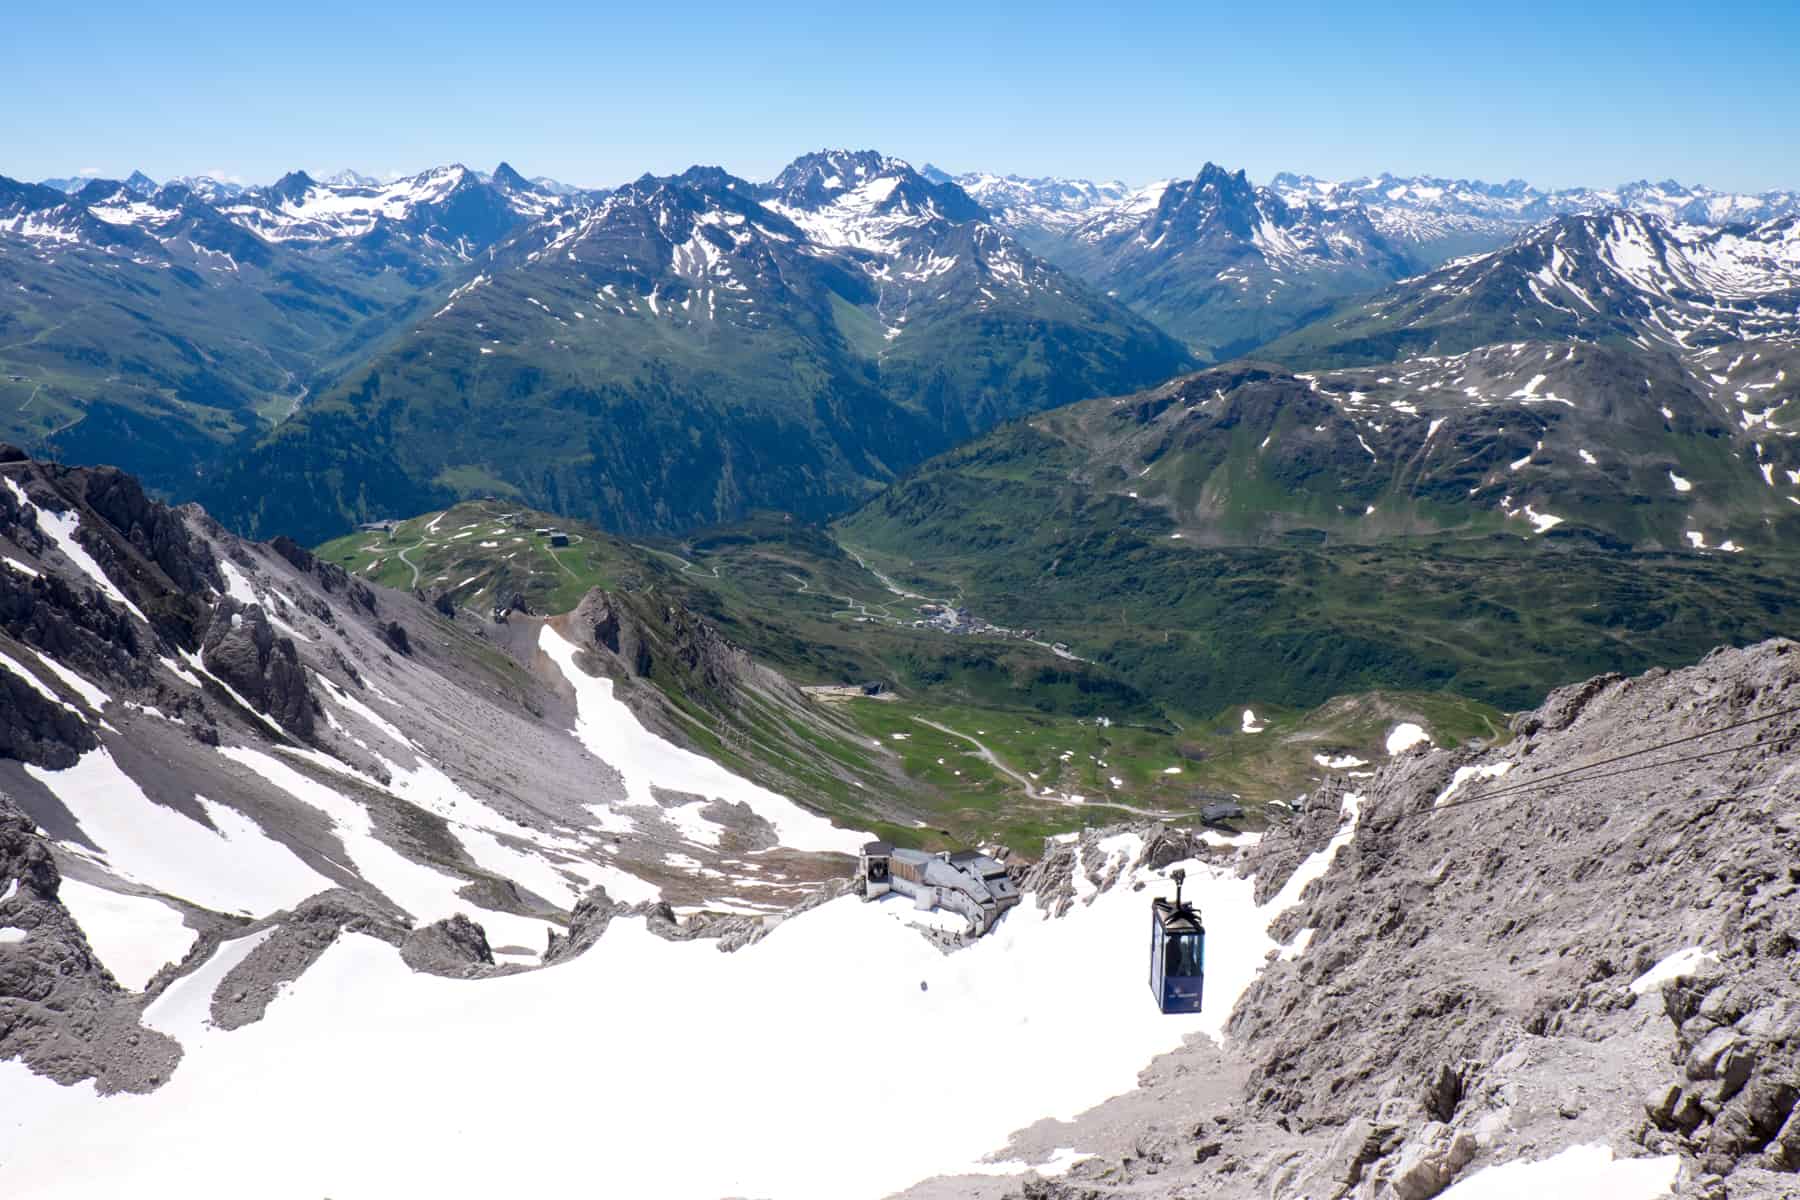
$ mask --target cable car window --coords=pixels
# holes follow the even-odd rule
[[[1200,934],[1189,933],[1174,936],[1168,939],[1166,951],[1165,975],[1169,977],[1194,977],[1202,974],[1202,944]]]

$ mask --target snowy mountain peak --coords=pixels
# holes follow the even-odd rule
[[[1200,188],[1211,186],[1223,191],[1248,195],[1253,189],[1243,168],[1233,171],[1209,161],[1205,162],[1193,181]]]
[[[244,184],[201,175],[176,177],[167,181],[163,190],[173,187],[183,188],[211,204],[238,197],[250,189]]]
[[[984,220],[988,214],[955,183],[936,183],[923,176],[904,161],[872,151],[828,150],[805,155],[793,162],[762,190],[765,197],[783,208],[818,213],[842,205],[856,211],[943,218],[955,222]]]
[[[589,190],[577,186],[564,183],[547,176],[531,177],[530,182],[539,190],[551,195],[566,197],[578,195]]]
[[[1714,227],[1674,223],[1657,214],[1617,209],[1593,214],[1566,214],[1547,222],[1499,250],[1452,261],[1434,272],[1404,281],[1332,324],[1359,338],[1396,339],[1440,353],[1502,343],[1522,344],[1547,338],[1629,342],[1644,350],[1672,354],[1686,363],[1691,381],[1720,405],[1720,413],[1744,431],[1769,424],[1776,378],[1737,376],[1712,360],[1736,343],[1762,339],[1791,348],[1795,338],[1793,311],[1800,292],[1800,216],[1782,217],[1753,226]]]
[[[771,182],[770,187],[782,193],[802,193],[828,197],[854,190],[874,179],[918,174],[909,164],[871,150],[832,149],[805,154],[796,159]]]
[[[1208,161],[1193,180],[1172,182],[1163,192],[1152,220],[1158,225],[1185,222],[1198,226],[1220,219],[1247,235],[1263,215],[1259,207],[1259,199],[1266,201],[1264,207],[1279,205],[1279,198],[1252,185],[1242,169],[1231,172]]]

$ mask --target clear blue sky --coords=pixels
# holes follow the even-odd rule
[[[640,0],[632,5],[313,0],[305,4],[83,1],[13,5],[2,25],[13,48],[0,79],[0,174],[21,178],[141,169],[156,177],[218,171],[263,183],[292,168],[406,172],[453,160],[488,169],[503,157],[524,172],[591,186],[712,162],[751,178],[767,177],[800,152],[825,146],[869,147],[948,169],[1113,177],[1134,181],[1194,172],[1208,158],[1263,179],[1284,168],[1335,178],[1384,171],[1531,181],[1547,187],[1669,177],[1739,190],[1800,185],[1800,2],[1511,4],[1142,3],[1117,13],[1098,3],[745,5]]]

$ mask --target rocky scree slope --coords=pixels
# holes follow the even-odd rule
[[[1345,838],[1339,786],[1322,789],[1301,819],[1240,856],[1262,901],[1281,887],[1292,866],[1336,836],[1343,843],[1329,867],[1270,930],[1278,942],[1303,937],[1305,950],[1273,960],[1241,997],[1227,1027],[1226,1060],[1204,1069],[1244,1081],[1237,1097],[1197,1096],[1183,1076],[1203,1065],[1192,1047],[1144,1075],[1160,1106],[1122,1128],[1103,1106],[1053,1135],[1064,1146],[1091,1128],[1101,1151],[1058,1180],[1032,1182],[1009,1195],[1039,1200],[1190,1196],[1428,1200],[1491,1166],[1597,1145],[1621,1158],[1657,1158],[1682,1197],[1790,1197],[1800,1174],[1800,644],[1778,640],[1715,653],[1689,669],[1600,677],[1556,691],[1539,709],[1519,715],[1504,746],[1406,750],[1360,787]]]
[[[537,968],[596,888],[688,937],[733,913],[746,918],[737,936],[841,874],[858,837],[690,753],[707,718],[656,698],[654,679],[677,678],[736,705],[793,705],[792,690],[680,609],[663,605],[649,624],[598,597],[573,621],[514,615],[502,623],[442,609],[426,595],[369,586],[286,539],[259,545],[234,538],[197,508],[168,509],[118,470],[54,467],[0,446],[0,795],[6,798],[0,974],[12,1006],[0,1027],[0,1052],[66,1082],[93,1075],[103,1088],[141,1089],[167,1077],[172,1051],[131,1015],[207,961],[220,942],[267,934],[250,955],[259,984],[219,1003],[255,1006],[349,926],[388,940],[415,969],[472,975]],[[590,673],[612,665],[626,698],[612,701],[609,682]]]

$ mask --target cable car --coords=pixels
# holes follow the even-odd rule
[[[1165,1013],[1188,1013],[1202,1011],[1205,931],[1200,915],[1193,906],[1182,901],[1181,890],[1186,871],[1177,870],[1171,875],[1177,885],[1174,902],[1159,898],[1153,900],[1150,984],[1160,1010]]]

